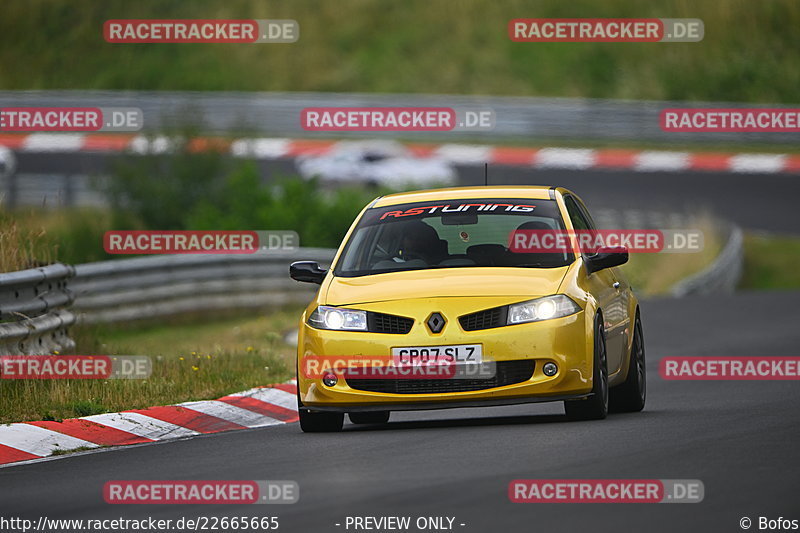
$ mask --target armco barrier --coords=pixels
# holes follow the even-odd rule
[[[308,303],[316,286],[294,282],[288,275],[288,265],[295,260],[314,260],[325,266],[331,263],[336,250],[313,248],[302,248],[294,251],[267,251],[254,254],[228,255],[168,255],[108,261],[76,265],[76,276],[69,286],[75,295],[74,310],[80,322],[89,324],[139,320],[188,313],[200,313],[247,308],[275,307],[290,303]]]
[[[744,144],[761,143],[797,143],[800,133],[752,132],[740,133],[718,132],[663,132],[660,126],[660,111],[666,108],[698,108],[783,107],[774,105],[721,102],[694,102],[561,98],[407,94],[239,92],[97,91],[54,90],[50,91],[0,91],[0,107],[57,107],[66,106],[89,107],[137,107],[143,110],[145,132],[162,132],[185,122],[185,116],[198,117],[207,133],[226,134],[246,131],[259,136],[364,137],[362,132],[314,133],[303,131],[300,122],[301,111],[308,107],[448,107],[464,109],[493,109],[497,123],[492,131],[465,131],[427,132],[424,136],[429,139],[464,140],[491,137],[495,139],[586,139],[636,141]],[[372,132],[369,137],[396,137],[396,132]]]
[[[677,283],[670,291],[672,296],[679,297],[695,294],[729,293],[734,291],[741,277],[743,266],[743,231],[737,226],[729,226],[727,242],[720,253],[712,264],[704,270]]]
[[[67,334],[67,330],[75,321],[75,316],[68,309],[73,301],[73,295],[68,286],[68,280],[73,277],[75,272],[74,267],[57,263],[49,266],[4,274],[0,274],[0,355],[16,354],[37,355],[49,354],[54,352],[72,350],[74,343]]]

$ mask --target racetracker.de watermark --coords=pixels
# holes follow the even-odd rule
[[[703,250],[704,236],[702,230],[693,229],[685,230],[654,230],[632,229],[594,230],[569,230],[549,229],[535,230],[517,229],[510,232],[508,244],[509,251],[513,253],[570,253],[576,250],[586,254],[595,254],[607,248],[624,247],[630,253],[695,253]]]
[[[0,357],[0,379],[11,380],[90,379],[146,379],[150,377],[152,370],[152,362],[149,356],[63,355],[5,355]]]
[[[297,21],[289,19],[283,20],[249,19],[237,20],[225,19],[115,19],[104,22],[103,35],[107,43],[241,43],[293,43],[299,39],[300,30]]]
[[[435,379],[490,379],[496,375],[496,363],[492,361],[482,361],[474,363],[467,363],[432,354],[430,350],[418,349],[411,353],[401,353],[385,356],[368,356],[364,355],[352,356],[333,356],[307,355],[302,359],[301,368],[302,375],[309,379],[323,379],[330,374],[347,379],[388,379],[409,380],[420,379],[424,380]]]
[[[299,235],[294,231],[196,231],[188,230],[160,231],[144,230],[142,231],[108,231],[104,234],[103,245],[105,251],[110,254],[251,254],[263,251],[291,251],[299,248]]]
[[[689,108],[663,109],[660,114],[660,128],[666,132],[800,132],[800,108]]]
[[[232,481],[228,480],[139,480],[123,481],[115,480],[104,483],[103,496],[106,503],[114,504],[295,504],[299,499],[299,486],[297,482],[288,480],[273,481],[257,480]]]
[[[419,132],[463,131],[492,131],[495,126],[495,110],[484,108],[418,107],[315,107],[303,109],[300,116],[301,127],[307,131],[326,131],[330,132],[347,131],[376,132],[384,131],[393,132],[402,131]]]
[[[12,132],[93,132],[97,131],[116,132],[131,132],[141,130],[144,122],[142,109],[130,107],[5,107],[0,109],[0,130]]]
[[[654,42],[700,42],[704,36],[704,22],[700,19],[644,18],[533,18],[529,19],[511,19],[508,24],[508,34],[511,40],[517,42],[637,42],[641,43]]]
[[[725,356],[721,357],[663,357],[659,363],[659,375],[666,380],[800,380],[800,357],[782,357]]]
[[[508,498],[515,503],[700,503],[704,497],[704,485],[702,481],[693,479],[680,480],[636,479],[517,479],[508,484]]]

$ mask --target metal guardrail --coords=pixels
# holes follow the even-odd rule
[[[677,283],[670,291],[672,296],[679,297],[695,294],[730,293],[734,291],[742,275],[744,257],[743,246],[743,231],[737,226],[730,226],[727,241],[720,253],[712,264],[704,270]]]
[[[58,351],[67,351],[74,348],[74,343],[67,333],[68,328],[75,323],[75,315],[68,310],[73,301],[73,295],[68,286],[68,280],[74,276],[75,270],[72,266],[61,264],[54,264],[49,266],[4,274],[0,274],[0,355],[18,354],[33,355],[49,354]]]
[[[423,134],[426,139],[468,140],[488,137],[538,139],[657,141],[673,142],[780,143],[786,144],[800,141],[799,133],[662,132],[659,117],[661,109],[702,107],[723,108],[756,107],[786,107],[774,105],[712,102],[646,101],[596,99],[406,94],[217,92],[60,91],[0,91],[0,107],[53,106],[108,107],[137,107],[143,110],[145,131],[156,132],[182,124],[187,116],[200,117],[204,131],[221,134],[242,133],[284,137],[308,136],[363,137],[363,133],[312,134],[301,129],[300,114],[305,107],[417,107],[430,106],[460,109],[491,108],[496,114],[496,126],[492,132],[453,131]],[[396,133],[369,133],[373,137],[395,137]]]
[[[201,313],[248,308],[267,308],[292,303],[308,303],[316,287],[291,280],[288,275],[288,266],[293,261],[302,259],[315,260],[324,266],[331,263],[336,250],[313,248],[302,248],[291,252],[270,252],[236,255],[170,255],[98,262],[75,266],[76,275],[69,285],[75,296],[74,308],[80,323],[90,324],[140,320],[187,313]]]

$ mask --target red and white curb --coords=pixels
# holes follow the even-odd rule
[[[298,421],[295,380],[293,380],[286,383],[252,389],[213,400],[187,402],[173,405],[131,410],[118,413],[108,413],[60,421],[40,421],[0,425],[0,465],[45,458],[57,451],[148,443],[205,434],[285,424]]]
[[[459,165],[481,164],[485,163],[546,169],[601,169],[652,172],[709,171],[741,173],[800,173],[800,155],[778,154],[692,152],[613,149],[537,148],[455,144],[426,144],[408,143],[407,147],[416,157],[434,157]],[[171,148],[170,138],[117,134],[34,133],[30,134],[0,134],[0,145],[22,152],[37,153],[62,153],[85,152],[102,153],[129,152],[141,154],[168,152]],[[190,148],[197,151],[215,149],[239,157],[262,159],[291,158],[304,155],[323,155],[335,149],[339,142],[331,140],[272,138],[231,139],[215,138],[195,138],[190,143]]]

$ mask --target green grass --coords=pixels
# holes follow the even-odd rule
[[[744,248],[744,269],[740,289],[800,289],[800,270],[797,266],[800,262],[800,238],[793,236],[782,236],[750,233],[745,235]]]
[[[70,454],[84,451],[88,451],[98,449],[95,447],[81,446],[76,448],[71,449],[57,450],[52,451],[50,455],[53,456],[57,456],[66,455]],[[101,448],[106,446],[100,446]]]
[[[73,264],[111,259],[113,256],[106,254],[102,246],[104,231],[113,229],[110,211],[96,208],[74,208],[54,210],[27,208],[7,211],[0,208],[0,272],[9,272],[49,264],[56,261]]]
[[[284,343],[283,335],[295,326],[301,310],[294,308],[267,315],[231,317],[213,322],[190,323],[179,320],[126,328],[112,327],[96,327],[73,330],[79,353],[113,355],[147,355],[151,357],[153,373],[147,380],[0,380],[0,423],[34,420],[58,420],[95,414],[205,399],[214,399],[231,393],[286,380],[294,374],[294,348]]]
[[[629,262],[621,267],[628,280],[639,295],[649,296],[667,293],[671,287],[681,280],[710,266],[719,253],[723,244],[720,239],[714,223],[709,217],[700,217],[694,229],[699,229],[703,231],[704,239],[704,245],[701,251],[693,253],[636,253],[630,254]]]
[[[0,272],[8,272],[32,268],[51,263],[53,255],[47,246],[42,246],[43,236],[41,228],[23,226],[13,217],[4,212],[0,211]]]
[[[658,3],[641,0],[594,1],[528,0],[461,0],[409,0],[393,2],[382,0],[274,0],[266,3],[257,0],[132,2],[121,0],[92,1],[6,0],[0,20],[0,89],[81,89],[392,92],[651,99],[717,100],[797,103],[800,74],[800,4],[791,0],[756,2],[749,0],[666,0]],[[296,19],[300,25],[300,40],[292,44],[107,44],[102,37],[103,21],[114,18],[249,18]],[[530,17],[648,17],[701,18],[705,24],[705,39],[699,43],[514,43],[506,36],[509,19]]]

